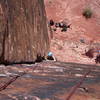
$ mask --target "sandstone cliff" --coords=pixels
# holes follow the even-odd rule
[[[35,60],[38,54],[42,56],[48,51],[49,45],[49,41],[47,29],[46,19],[46,15],[44,5],[44,1],[42,0],[5,0],[0,0],[0,63],[3,62],[15,62],[31,62]]]

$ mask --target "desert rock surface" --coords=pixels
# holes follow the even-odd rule
[[[50,62],[45,62],[45,61],[41,63],[32,64],[30,65],[26,64],[16,65],[11,66],[11,65],[8,66],[0,65],[0,90],[2,86],[15,76],[25,72],[26,73],[22,76],[18,78],[4,89],[5,90],[0,91],[0,96],[0,100],[66,100],[66,99],[70,93],[71,89],[76,85],[77,85],[84,75],[86,73],[91,69],[90,75],[89,73],[81,86],[87,89],[87,91],[86,91],[82,88],[77,88],[75,93],[73,95],[70,100],[100,100],[100,68],[99,66],[87,65],[71,63],[54,62],[48,61]],[[35,67],[35,71],[34,69]]]
[[[53,18],[54,22],[59,22],[63,21],[69,24],[71,24],[71,28],[69,29],[65,32],[61,32],[61,31],[58,27],[56,31],[53,31],[53,27],[52,27],[53,37],[51,41],[51,50],[57,58],[59,61],[70,62],[75,62],[89,64],[95,64],[95,60],[94,62],[95,56],[93,59],[87,58],[89,57],[82,55],[85,53],[85,49],[87,51],[88,49],[93,48],[100,50],[100,12],[99,14],[100,8],[100,0],[44,0],[46,8],[48,22],[51,18],[52,20]],[[87,19],[82,15],[83,11],[86,8],[91,8],[93,14],[91,18],[89,19]]]

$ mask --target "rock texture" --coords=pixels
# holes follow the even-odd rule
[[[52,26],[53,36],[52,34],[53,39],[51,41],[51,50],[55,55],[59,61],[70,62],[75,62],[87,64],[95,64],[95,57],[92,59],[88,57],[83,55],[85,53],[85,49],[87,51],[92,48],[99,49],[100,51],[100,12],[99,14],[100,8],[100,0],[43,0],[45,1],[45,5],[47,14],[48,20],[53,19],[54,22],[59,22],[63,21],[68,24],[71,24],[70,28],[68,28],[68,30],[64,32],[61,32],[61,28],[58,27],[56,30],[57,31],[53,31],[56,29]],[[82,14],[85,8],[89,8],[87,7],[91,8],[92,12],[93,12],[93,16],[89,19],[87,20]]]
[[[0,65],[0,87],[2,86],[12,78],[12,76],[20,75],[21,73],[26,72],[26,74],[25,74],[17,79],[17,80],[13,82],[5,89],[1,91],[0,92],[0,100],[66,100],[66,99],[69,94],[71,90],[82,78],[84,74],[88,72],[89,68],[90,69],[92,70],[90,74],[88,74],[86,79],[85,79],[83,83],[80,87],[83,87],[87,89],[87,91],[84,91],[86,90],[82,88],[78,88],[70,100],[100,100],[100,66],[95,66],[86,65],[71,63],[53,62],[47,61],[49,62],[44,62],[30,65],[26,64],[19,65],[7,66]],[[35,67],[35,71],[34,69]]]
[[[47,29],[46,19],[46,15],[45,11],[44,4],[43,0],[6,0],[0,0],[0,62],[30,62],[35,60],[38,54],[42,56],[48,51],[49,45],[49,41]]]

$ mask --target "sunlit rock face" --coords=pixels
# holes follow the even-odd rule
[[[90,59],[88,56],[84,56],[85,50],[87,51],[92,48],[97,49],[97,47],[100,51],[100,15],[99,10],[100,12],[100,8],[98,5],[100,4],[100,0],[43,0],[45,1],[45,5],[48,19],[50,22],[51,18],[54,22],[55,23],[63,22],[71,26],[67,30],[62,32],[62,28],[57,27],[56,29],[55,25],[52,25],[51,28],[53,34],[52,35],[51,46],[51,50],[54,54],[56,57],[58,61],[68,62],[72,62],[88,64],[95,64],[95,57],[92,58],[94,59]],[[88,7],[92,10],[93,15],[90,19],[86,19],[82,14],[85,8],[89,8]]]
[[[46,16],[44,4],[43,0],[38,0],[40,1],[34,0],[0,0],[0,62],[6,62],[4,61],[11,62],[30,62],[35,60],[38,54],[42,56],[44,56],[48,50],[49,48],[49,41],[47,27],[46,20]]]

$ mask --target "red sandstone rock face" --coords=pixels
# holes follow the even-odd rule
[[[100,5],[99,7],[100,1],[100,0],[44,0],[45,2],[46,9],[48,20],[51,19],[52,19],[56,22],[64,21],[69,24],[71,24],[71,28],[66,31],[68,32],[61,32],[61,31],[58,27],[57,31],[53,32],[53,38],[51,42],[51,51],[54,52],[54,53],[58,60],[62,61],[71,62],[86,63],[90,64],[94,64],[95,63],[94,59],[95,58],[91,59],[83,55],[81,55],[85,53],[85,50],[87,50],[92,47],[96,49],[99,48],[100,48],[100,15],[99,10],[100,12]],[[92,9],[93,14],[92,18],[88,19],[85,19],[82,15],[83,10],[88,7]],[[84,41],[84,43],[81,42],[82,38]]]
[[[46,22],[46,15],[44,7],[44,1],[30,0],[15,0],[17,1],[11,0],[0,0],[0,63],[11,62],[9,63],[14,63],[19,62],[17,63],[24,62],[31,62],[35,61],[35,60],[38,54],[39,55],[44,56],[48,50],[49,48],[49,41],[47,29]]]

